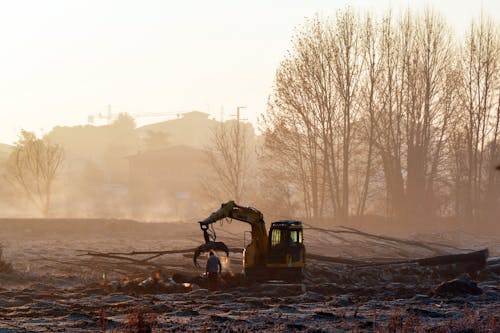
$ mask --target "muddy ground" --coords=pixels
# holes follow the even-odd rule
[[[436,289],[441,283],[459,276],[457,272],[423,268],[415,265],[355,267],[322,261],[308,260],[302,284],[294,284],[275,281],[258,284],[249,283],[241,277],[241,255],[234,254],[226,261],[223,254],[224,274],[220,292],[210,292],[203,287],[202,270],[194,267],[190,255],[179,254],[162,256],[154,260],[152,266],[84,255],[90,251],[109,252],[186,249],[199,245],[203,237],[196,223],[147,224],[130,221],[99,220],[0,220],[0,242],[3,247],[2,261],[12,265],[12,270],[6,265],[0,275],[0,332],[58,332],[135,331],[138,326],[160,332],[181,331],[203,332],[208,331],[260,331],[264,332],[287,331],[325,332],[340,331],[376,332],[407,331],[436,331],[441,332],[500,331],[500,277],[497,270],[489,269],[461,278],[471,289]],[[363,260],[398,260],[411,257],[427,257],[437,254],[424,248],[351,237],[338,237],[313,230],[305,230],[305,244],[309,253]],[[493,236],[482,236],[450,232],[442,235],[409,235],[412,240],[424,239],[470,249],[490,248],[490,257],[500,256],[500,238]],[[233,223],[217,227],[219,239],[234,247],[243,247],[245,226]]]

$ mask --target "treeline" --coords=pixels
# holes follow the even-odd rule
[[[266,140],[262,158],[268,161],[262,169],[273,186],[268,186],[266,195],[280,198],[298,211],[298,215],[314,218],[330,217],[345,218],[352,215],[379,214],[411,221],[439,217],[457,217],[472,224],[482,221],[499,221],[500,174],[493,166],[500,161],[499,133],[500,109],[500,37],[498,24],[484,17],[472,22],[464,38],[457,38],[441,15],[429,9],[419,13],[408,11],[398,17],[391,12],[381,18],[347,9],[338,13],[333,20],[317,18],[308,20],[293,40],[293,46],[277,70],[274,89],[261,125]]]

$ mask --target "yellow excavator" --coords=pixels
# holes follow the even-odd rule
[[[249,278],[254,280],[283,279],[289,281],[300,280],[305,263],[305,248],[303,242],[303,230],[301,221],[287,220],[277,221],[272,223],[268,234],[262,213],[255,208],[239,206],[233,200],[222,204],[220,208],[205,219],[199,222],[204,235],[205,244],[203,244],[195,251],[194,262],[197,266],[197,259],[202,253],[212,250],[225,252],[229,256],[229,248],[222,242],[217,242],[213,224],[225,218],[229,218],[250,224],[251,228],[251,242],[243,249],[243,267],[245,275]]]

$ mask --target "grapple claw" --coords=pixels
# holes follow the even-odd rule
[[[198,257],[203,253],[209,252],[210,250],[219,251],[224,251],[226,254],[226,256],[229,256],[229,248],[222,242],[217,242],[211,241],[206,243],[199,246],[196,250],[194,254],[193,260],[194,264],[197,268],[201,268],[197,262]]]

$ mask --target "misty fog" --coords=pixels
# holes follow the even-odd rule
[[[474,21],[464,38],[458,38],[438,12],[428,9],[420,12],[388,13],[382,17],[350,10],[340,11],[334,19],[308,18],[293,37],[288,54],[277,69],[268,109],[263,112],[257,128],[241,119],[212,119],[207,113],[196,111],[179,114],[177,118],[140,127],[128,113],[114,114],[109,124],[56,127],[38,139],[60,149],[64,158],[54,175],[46,212],[34,203],[38,194],[29,195],[27,188],[19,189],[9,167],[22,144],[1,146],[0,158],[3,177],[0,191],[2,215],[8,217],[46,216],[55,217],[116,217],[150,221],[193,221],[229,199],[260,208],[268,219],[298,218],[324,225],[344,224],[401,229],[429,228],[498,231],[500,177],[494,166],[500,162],[498,133],[500,116],[499,38],[498,25],[486,16]]]

